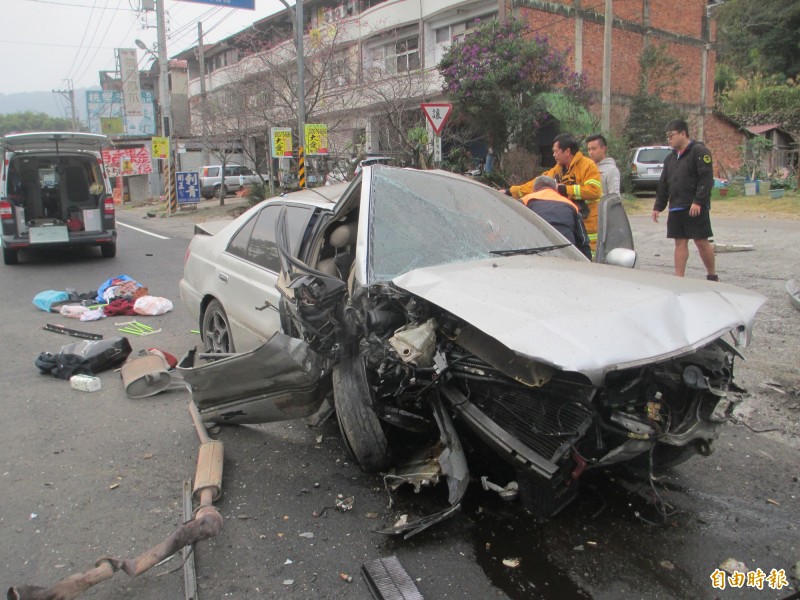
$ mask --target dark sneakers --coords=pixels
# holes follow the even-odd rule
[[[718,282],[719,280],[719,278],[717,274],[712,274],[714,275],[707,275],[707,280],[712,281]]]

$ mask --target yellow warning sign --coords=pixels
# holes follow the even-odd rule
[[[321,124],[305,124],[305,155],[328,155],[328,132],[327,125]]]

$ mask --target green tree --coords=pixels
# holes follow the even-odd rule
[[[56,118],[44,113],[38,113],[27,111],[0,115],[0,135],[18,132],[53,131],[68,131],[72,129],[71,123],[68,119]]]
[[[716,11],[717,23],[718,61],[731,67],[740,75],[749,78],[757,74],[766,75],[779,75],[783,80],[800,76],[800,3],[795,0],[728,0]]]
[[[678,77],[680,66],[677,61],[668,55],[663,46],[649,45],[639,58],[640,71],[637,94],[632,98],[625,133],[630,147],[663,143],[664,129],[666,123],[675,118],[686,118],[685,114],[678,110],[674,104],[664,99],[676,94]]]
[[[442,90],[454,103],[454,116],[463,124],[484,135],[499,157],[512,143],[532,151],[536,151],[536,132],[550,118],[540,97],[543,93],[558,89],[573,97],[580,97],[584,88],[582,78],[567,68],[567,52],[556,51],[543,36],[530,34],[525,23],[510,19],[507,23],[492,21],[482,24],[476,33],[450,46],[438,66],[444,81]]]

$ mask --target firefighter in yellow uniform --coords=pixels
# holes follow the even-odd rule
[[[557,180],[559,193],[573,201],[578,207],[588,234],[593,254],[596,248],[598,221],[598,204],[602,196],[601,177],[597,165],[579,151],[579,142],[570,134],[564,133],[555,138],[553,144],[553,155],[557,165],[543,174]],[[509,191],[511,196],[520,199],[533,191],[533,180],[518,186],[510,186]]]

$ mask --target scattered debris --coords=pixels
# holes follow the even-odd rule
[[[520,564],[520,559],[518,558],[505,558],[507,559],[503,559],[502,564],[507,567],[510,568],[518,568]]]
[[[324,436],[320,435],[316,437],[316,442],[317,444],[321,444],[323,441],[323,437]]]
[[[293,564],[293,562],[292,560],[287,558],[283,565],[286,565]]]
[[[385,558],[376,559],[362,565],[362,573],[370,591],[377,600],[424,600],[415,584],[400,563],[395,555]]]
[[[377,518],[378,514],[373,512],[367,512],[365,515],[366,518],[372,519]]]
[[[55,324],[47,324],[42,328],[45,330],[61,334],[63,334],[84,339],[95,340],[100,340],[104,337],[100,334],[81,331],[68,328]]]
[[[736,571],[743,573],[747,573],[748,569],[744,563],[733,558],[726,558],[719,566],[720,569],[731,575]]]
[[[395,522],[394,527],[397,528],[402,527],[407,524],[408,520],[408,514],[404,514]]]
[[[779,502],[773,499],[769,498],[767,498],[766,502],[769,504],[776,506],[779,506],[780,504]]]
[[[349,583],[353,581],[353,577],[343,572],[342,571],[339,575],[340,579],[344,581]]]
[[[675,566],[671,561],[667,560],[663,560],[661,561],[660,562],[660,566],[666,569],[671,571],[675,569]]]
[[[300,537],[308,539],[314,538],[314,533],[312,532],[302,532],[304,533],[300,533],[299,536]]]
[[[336,508],[341,512],[346,512],[352,510],[354,502],[354,497],[343,498],[340,493],[336,501]]]
[[[741,252],[754,250],[754,245],[748,244],[728,244],[714,243],[713,246],[716,254],[717,253]]]
[[[74,375],[69,379],[71,387],[76,390],[87,392],[92,392],[100,390],[102,385],[100,378],[89,375],[79,374],[78,375]]]
[[[294,582],[294,580],[292,579],[286,579],[282,581],[283,585],[288,586],[292,585]]]
[[[30,513],[28,517],[29,520],[33,520],[37,518],[38,516],[38,514],[36,513]]]
[[[114,483],[110,485],[109,486],[109,490],[113,490],[119,487],[121,485],[118,483]]]

